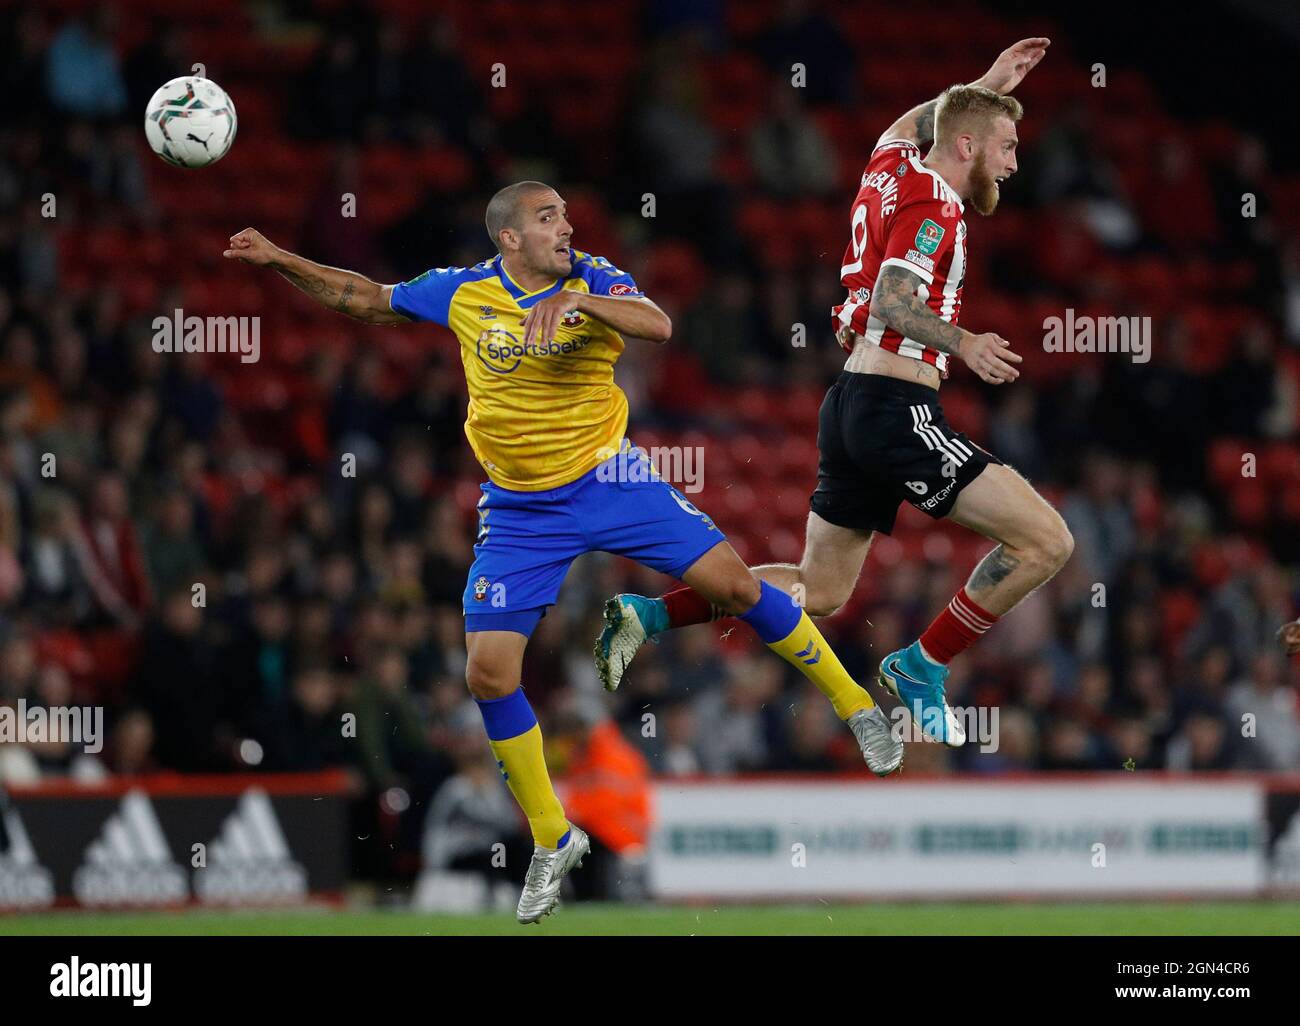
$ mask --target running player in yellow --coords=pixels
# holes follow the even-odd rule
[[[501,190],[488,204],[485,225],[498,254],[470,268],[434,268],[403,284],[381,285],[353,272],[323,266],[276,247],[251,227],[232,237],[224,256],[273,269],[317,301],[361,321],[382,326],[428,320],[451,328],[458,341],[470,396],[465,433],[487,477],[479,504],[479,533],[463,601],[466,620],[467,680],[505,780],[529,821],[536,846],[517,911],[520,922],[536,922],[556,906],[563,876],[579,863],[589,846],[586,834],[567,820],[547,773],[539,725],[521,686],[522,659],[530,634],[558,593],[571,561],[588,550],[618,553],[681,580],[725,612],[746,621],[769,647],[815,683],[854,732],[870,769],[883,776],[900,766],[904,749],[882,711],[844,669],[809,617],[780,590],[755,578],[710,519],[656,474],[646,455],[626,440],[627,400],[613,380],[613,366],[625,347],[624,335],[664,343],[672,333],[670,320],[627,275],[603,258],[573,250],[564,199],[542,182],[521,182]]]

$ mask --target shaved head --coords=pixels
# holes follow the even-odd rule
[[[528,197],[540,192],[553,192],[552,187],[537,181],[521,181],[503,188],[492,197],[486,208],[485,221],[487,231],[494,245],[501,249],[500,232],[508,227],[517,231],[522,228],[523,204]]]

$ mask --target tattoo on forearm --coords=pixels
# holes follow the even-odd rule
[[[919,277],[897,266],[883,268],[878,277],[872,299],[872,310],[891,327],[907,337],[944,353],[957,354],[963,331],[956,325],[942,320],[916,294],[918,285],[923,284]]]
[[[268,265],[280,274],[293,285],[308,294],[323,301],[328,301],[329,288],[327,283],[323,277],[313,274],[302,274],[291,269],[276,260]]]
[[[1009,576],[1020,564],[1020,560],[1006,551],[1005,546],[999,543],[976,567],[967,585],[967,591],[981,591],[995,587]]]
[[[917,138],[919,146],[926,146],[933,142],[934,136],[934,129],[935,113],[937,109],[937,98],[921,107],[914,123]]]
[[[357,320],[373,324],[395,324],[404,322],[408,319],[367,299],[363,293],[361,306],[356,305],[359,285],[369,284],[368,280],[331,268],[324,269],[332,275],[349,274],[340,287],[335,277],[333,284],[326,275],[310,270],[296,270],[279,261],[273,261],[267,265],[292,284],[321,303]]]
[[[345,284],[339,300],[335,307],[337,311],[348,313],[348,305],[355,291],[355,286],[353,282],[349,281]]]

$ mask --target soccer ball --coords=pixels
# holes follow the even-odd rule
[[[178,167],[197,168],[213,164],[228,152],[236,135],[237,117],[233,103],[222,88],[208,78],[184,76],[173,79],[158,89],[148,103],[145,119],[145,133],[151,147],[160,158]]]

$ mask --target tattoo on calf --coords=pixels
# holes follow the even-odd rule
[[[976,567],[967,586],[968,591],[979,591],[994,587],[1008,577],[1020,564],[1020,560],[1006,551],[1004,545],[999,544]]]

